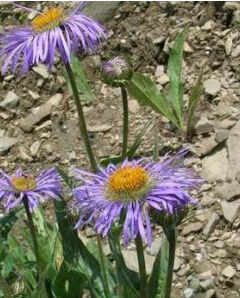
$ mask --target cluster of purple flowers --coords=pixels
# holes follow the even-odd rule
[[[150,245],[152,236],[150,211],[154,210],[160,213],[175,214],[190,205],[194,205],[198,202],[191,196],[189,191],[197,187],[200,180],[193,172],[183,166],[180,161],[186,152],[182,151],[170,158],[166,157],[160,162],[147,162],[143,160],[126,160],[119,165],[110,164],[105,168],[100,168],[95,174],[78,169],[75,170],[76,177],[83,183],[72,191],[75,197],[73,208],[79,210],[80,216],[76,224],[76,228],[92,222],[98,234],[106,235],[112,225],[120,216],[124,214],[124,221],[122,229],[122,238],[126,245],[140,233],[142,240]],[[0,35],[0,58],[4,61],[1,72],[5,74],[9,66],[13,73],[21,63],[20,73],[24,73],[34,65],[41,62],[46,64],[51,68],[53,64],[55,53],[58,52],[64,64],[69,64],[71,53],[93,52],[98,48],[100,39],[106,38],[106,32],[104,27],[83,14],[80,9],[83,5],[82,1],[71,14],[66,15],[60,7],[53,7],[41,13],[32,21],[30,26],[11,30],[5,34]],[[0,200],[7,211],[21,204],[24,198],[27,198],[31,212],[40,202],[50,198],[57,199],[61,193],[60,181],[57,171],[53,168],[42,172],[37,178],[24,174],[19,168],[13,175],[9,175],[3,171],[0,171]],[[117,75],[125,74],[127,66],[120,56],[102,65],[106,73]]]
[[[148,163],[142,159],[130,161],[126,160],[118,166],[110,164],[105,168],[100,168],[96,174],[84,171],[80,169],[75,168],[75,176],[83,183],[72,190],[75,197],[73,201],[72,208],[79,211],[80,215],[79,219],[76,224],[76,228],[93,222],[96,232],[105,236],[114,222],[117,221],[121,214],[125,214],[125,218],[122,230],[122,236],[125,246],[140,233],[142,239],[150,246],[152,237],[150,214],[151,210],[167,214],[175,214],[184,209],[188,206],[197,204],[197,200],[190,195],[189,190],[196,188],[201,181],[192,171],[186,168],[179,162],[185,152],[181,151],[171,158],[165,157],[161,162],[152,162]],[[53,168],[49,170],[44,171],[36,178],[26,175],[19,169],[11,176],[1,170],[0,187],[0,200],[2,200],[4,208],[8,210],[19,205],[25,196],[27,196],[31,212],[41,201],[43,201],[47,198],[57,199],[61,192],[60,181],[57,171]]]

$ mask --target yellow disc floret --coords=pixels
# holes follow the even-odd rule
[[[36,186],[36,180],[34,178],[30,177],[25,177],[21,176],[19,177],[13,176],[11,179],[11,181],[14,187],[17,191],[22,191],[34,189]]]
[[[141,192],[141,190],[145,189],[148,181],[148,174],[144,168],[140,166],[126,166],[118,169],[110,175],[108,179],[107,186],[108,190],[114,195],[120,196],[129,195],[130,197],[134,197]]]
[[[59,25],[63,19],[64,16],[63,9],[62,9],[58,7],[52,7],[43,12],[41,15],[39,15],[33,19],[31,23],[33,27],[36,32],[41,32],[52,29],[58,26],[60,26]]]

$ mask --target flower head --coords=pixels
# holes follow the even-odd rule
[[[7,33],[0,35],[0,57],[4,62],[1,70],[4,75],[10,65],[11,71],[14,72],[21,61],[20,73],[24,73],[29,70],[30,67],[41,62],[48,65],[50,70],[53,64],[55,53],[59,52],[61,60],[66,64],[70,61],[71,52],[77,53],[93,52],[98,49],[101,38],[106,38],[106,32],[104,27],[82,13],[80,10],[83,5],[82,1],[71,14],[66,14],[62,8],[58,7],[52,7],[39,14],[34,18],[29,26],[12,29]]]
[[[13,175],[9,175],[1,170],[0,173],[0,201],[3,201],[3,206],[7,211],[19,205],[22,201],[25,195],[28,199],[29,205],[31,211],[42,201],[46,200],[48,198],[57,198],[60,194],[61,190],[59,181],[59,177],[56,170],[52,167],[51,169],[43,171],[36,177],[29,176],[24,174],[21,169],[16,170]]]
[[[119,218],[120,214],[124,214],[125,218],[123,223],[122,236],[123,240],[126,245],[140,233],[142,239],[150,245],[152,237],[150,218],[152,211],[161,214],[174,215],[182,211],[189,206],[197,204],[197,200],[190,195],[189,190],[197,187],[201,181],[194,172],[186,168],[179,162],[185,151],[181,151],[171,158],[165,157],[161,162],[153,162],[147,163],[143,160],[124,161],[119,167],[111,163],[104,169],[100,169],[97,174],[88,173],[79,169],[74,170],[76,177],[82,180],[83,184],[73,190],[75,197],[73,208],[80,210],[80,217],[75,227],[84,225],[93,222],[95,230],[104,236],[107,234],[113,222]]]
[[[132,75],[132,71],[130,68],[129,64],[121,57],[115,57],[115,58],[102,62],[101,68],[103,81],[110,85],[114,87],[119,87],[123,86],[127,83],[126,82],[130,80]]]

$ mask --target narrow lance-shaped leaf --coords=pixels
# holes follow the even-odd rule
[[[179,123],[178,127],[183,128],[183,89],[181,79],[182,68],[183,54],[183,47],[185,38],[187,33],[187,29],[184,29],[183,31],[178,34],[174,43],[174,45],[170,52],[168,63],[168,73],[170,81],[169,92],[168,98],[171,103],[173,107]]]
[[[72,56],[71,63],[72,68],[74,73],[77,85],[78,91],[81,97],[81,100],[86,102],[93,101],[95,98],[95,96],[93,92],[88,83],[87,77],[83,69],[82,64],[79,59],[75,56]],[[70,90],[71,88],[68,77],[66,75],[66,77],[69,87]]]
[[[108,269],[106,272],[108,284],[109,290],[110,288],[111,298],[120,298],[115,295],[117,283],[116,274],[115,276],[114,266],[112,266],[112,265],[105,254],[103,252],[103,256],[105,265]],[[96,242],[96,239],[90,239],[86,244],[86,246],[91,254],[95,256],[99,262],[101,262],[100,251],[99,253],[99,248]]]
[[[101,269],[99,263],[95,257],[90,253],[84,244],[80,239],[77,234],[77,232],[74,228],[74,224],[68,214],[66,210],[67,206],[62,197],[58,200],[55,200],[54,203],[55,211],[62,240],[64,260],[68,266],[69,271],[73,270],[78,272],[85,276],[87,281],[87,286],[91,292],[93,297],[105,297],[101,275]]]
[[[0,238],[8,239],[7,238],[8,234],[11,230],[14,224],[15,224],[19,217],[23,212],[23,208],[17,208],[13,210],[6,214],[6,216],[2,217],[0,220]]]
[[[164,298],[165,289],[166,285],[166,280],[168,265],[168,257],[169,245],[168,241],[166,237],[164,237],[162,243],[161,247],[159,251],[153,266],[152,272],[149,278],[149,289],[150,293],[149,297],[154,298]]]
[[[139,73],[135,72],[133,74],[131,79],[126,86],[130,96],[145,104],[149,106],[154,110],[167,118],[179,128],[179,124],[171,108],[171,106],[168,101],[164,96],[157,88],[155,84],[147,77]]]

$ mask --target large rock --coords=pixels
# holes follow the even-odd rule
[[[186,236],[193,232],[199,232],[202,228],[202,224],[201,222],[198,222],[194,223],[188,223],[184,228],[182,232],[182,235],[185,236]]]
[[[228,176],[233,179],[235,179],[236,175],[240,168],[240,123],[240,119],[236,124],[230,131],[227,143],[228,153],[229,157],[229,161]]]
[[[220,219],[219,215],[217,213],[213,212],[206,225],[203,231],[203,234],[205,238],[208,238],[214,230],[216,226]]]
[[[18,140],[16,138],[8,137],[1,137],[0,140],[0,156],[3,156],[12,146],[16,144]]]
[[[122,252],[124,258],[127,266],[130,269],[137,272],[139,271],[138,263],[136,251],[129,250],[125,249],[123,249]],[[147,274],[150,274],[152,270],[153,265],[155,260],[155,257],[145,254],[145,258],[146,268]]]
[[[220,184],[216,187],[216,191],[221,198],[228,201],[231,201],[240,197],[240,185],[235,179],[234,181],[225,183],[224,184]]]
[[[220,150],[211,155],[204,158],[202,162],[202,169],[203,167],[202,174],[203,176],[211,180],[223,180],[226,178],[228,169],[228,165],[227,152],[226,148],[224,148]],[[240,163],[240,158],[239,161]]]
[[[83,11],[89,16],[101,22],[106,22],[112,19],[114,16],[121,2],[119,1],[91,1],[93,2],[88,2],[86,6],[84,7]]]
[[[224,217],[228,222],[233,223],[237,216],[238,216],[240,208],[240,200],[239,200],[232,202],[228,202],[224,200],[221,203],[222,212]]]
[[[195,127],[195,132],[198,134],[204,134],[209,133],[214,131],[214,128],[213,121],[208,120],[206,116],[201,116],[201,118],[196,122]]]
[[[19,124],[20,128],[24,131],[27,132],[31,132],[36,124],[40,123],[43,119],[49,116],[50,116],[53,107],[59,105],[62,99],[62,94],[58,93],[57,93],[48,100],[47,102],[40,106],[36,109],[24,119],[21,120]]]

